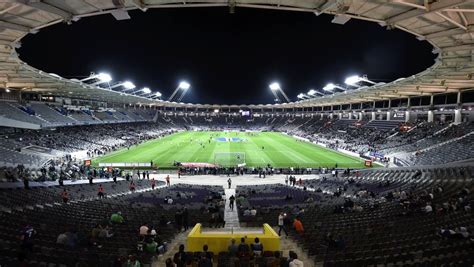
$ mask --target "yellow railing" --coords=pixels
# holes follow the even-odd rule
[[[237,245],[241,242],[241,238],[244,237],[247,244],[252,244],[257,236],[263,245],[265,251],[276,251],[280,250],[280,238],[274,230],[267,224],[263,224],[263,229],[262,233],[258,233],[250,231],[247,233],[240,228],[238,232],[228,231],[216,229],[216,232],[208,232],[202,233],[201,224],[196,224],[195,226],[189,234],[187,240],[186,250],[191,252],[202,251],[203,245],[208,245],[209,251],[210,251],[216,254],[220,252],[227,251],[232,239],[235,239]]]

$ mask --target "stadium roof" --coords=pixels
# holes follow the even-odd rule
[[[195,104],[172,103],[124,93],[86,84],[79,81],[66,79],[54,74],[45,73],[30,66],[19,59],[15,49],[21,45],[21,40],[25,35],[37,33],[43,28],[59,23],[74,23],[80,19],[90,16],[108,14],[114,16],[117,20],[130,19],[128,11],[138,9],[144,12],[151,8],[163,8],[228,6],[231,10],[236,7],[240,7],[309,12],[319,15],[323,13],[334,15],[333,23],[343,24],[352,18],[375,22],[388,29],[399,29],[410,33],[420,40],[430,42],[433,46],[433,52],[439,55],[433,66],[421,73],[385,84],[381,84],[285,104],[275,105],[285,107],[298,107],[331,105],[444,93],[461,91],[474,88],[472,77],[474,70],[473,58],[474,42],[473,38],[474,8],[474,0],[445,0],[437,1],[415,0],[281,0],[189,0],[185,1],[171,0],[11,0],[0,2],[0,86],[23,91],[38,92],[60,96],[101,100],[109,102],[128,104],[142,104],[178,106],[195,106]],[[251,105],[248,107],[263,107],[269,105]],[[196,105],[206,107],[217,107],[214,105]],[[387,53],[395,53],[398,51],[387,51]]]

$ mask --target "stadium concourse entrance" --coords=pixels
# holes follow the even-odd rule
[[[232,181],[231,188],[228,187],[228,176],[204,175],[182,175],[179,179],[177,173],[170,174],[171,180],[171,185],[178,184],[208,186],[222,186],[225,190],[225,208],[224,212],[225,228],[211,228],[203,227],[202,223],[197,225],[189,231],[178,234],[168,245],[169,250],[161,258],[156,266],[165,266],[165,259],[173,256],[178,251],[179,245],[184,244],[187,249],[191,251],[201,251],[204,244],[208,245],[211,252],[217,255],[222,251],[227,251],[231,239],[235,239],[240,244],[240,237],[245,237],[248,244],[253,243],[255,237],[258,237],[264,245],[265,250],[269,250],[280,251],[282,256],[287,256],[291,250],[298,254],[298,258],[304,262],[304,266],[308,267],[312,267],[316,266],[313,259],[291,238],[280,238],[277,233],[277,227],[275,222],[264,222],[258,227],[248,227],[247,224],[240,219],[236,207],[233,211],[229,207],[229,199],[231,195],[236,195],[236,189],[238,186],[261,185],[285,185],[285,181],[286,175],[277,174],[268,176],[264,179],[255,174],[248,174],[230,177]],[[306,180],[318,178],[318,175],[298,175],[298,179]],[[165,181],[166,174],[152,174],[156,180]],[[308,188],[309,192],[315,189]],[[297,185],[295,188],[303,189]]]

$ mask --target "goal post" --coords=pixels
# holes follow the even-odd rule
[[[245,165],[246,161],[245,160],[245,152],[215,152],[214,155],[214,164],[215,164],[222,167],[233,167]]]

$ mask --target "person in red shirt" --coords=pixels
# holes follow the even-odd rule
[[[156,183],[157,182],[153,179],[155,178],[152,178],[151,183],[152,190],[154,190]]]
[[[133,181],[132,180],[129,186],[131,192],[134,192],[135,190],[135,185]]]
[[[100,199],[104,198],[104,190],[102,186],[103,185],[99,185],[98,192],[98,196]]]
[[[302,223],[300,219],[298,217],[294,219],[293,226],[298,234],[300,238],[301,237],[302,237],[304,233],[304,228]]]
[[[69,195],[66,189],[64,189],[64,190],[61,195],[62,195],[63,202],[66,204],[67,203],[69,199]]]

